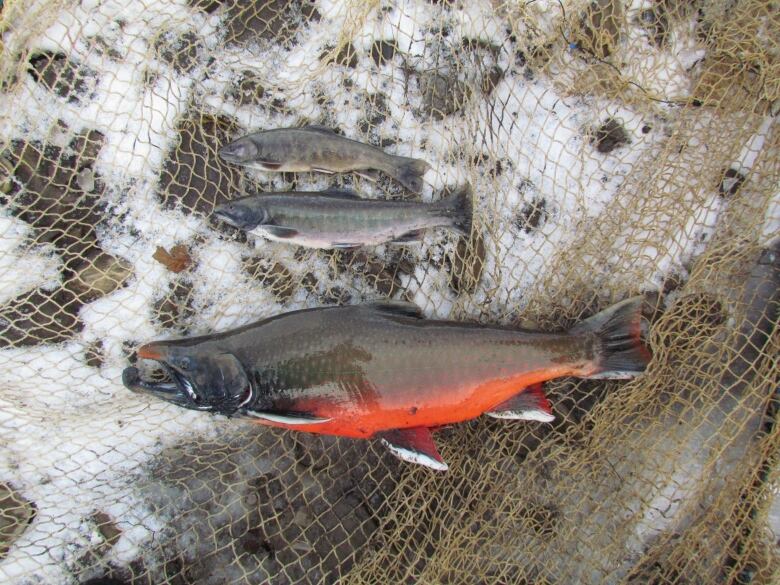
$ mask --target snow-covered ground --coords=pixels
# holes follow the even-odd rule
[[[529,70],[490,1],[466,2],[460,10],[422,0],[406,0],[365,10],[334,0],[315,2],[319,18],[301,26],[290,44],[265,40],[232,44],[226,37],[228,11],[201,12],[181,0],[84,0],[53,14],[52,23],[26,43],[28,50],[57,52],[94,72],[76,99],[65,99],[27,75],[0,97],[0,131],[6,138],[63,147],[80,132],[98,129],[104,141],[93,168],[111,216],[98,232],[100,248],[133,266],[126,285],[80,308],[83,329],[65,343],[0,350],[0,481],[13,485],[37,510],[34,520],[0,563],[0,574],[9,582],[65,583],[74,564],[103,538],[94,521],[96,510],[110,516],[122,533],[105,558],[113,563],[129,563],[164,526],[167,519],[148,507],[133,485],[158,452],[178,442],[214,433],[236,422],[182,410],[127,391],[120,382],[130,348],[142,341],[172,334],[155,319],[153,307],[177,277],[152,258],[156,248],[186,243],[193,258],[190,333],[201,333],[234,326],[280,312],[319,304],[321,299],[298,286],[282,300],[241,268],[245,259],[258,255],[283,265],[298,283],[309,277],[351,291],[353,303],[379,294],[362,279],[335,271],[326,254],[303,253],[262,240],[245,243],[219,235],[206,217],[161,205],[159,177],[179,138],[178,124],[187,115],[223,117],[234,121],[233,138],[251,130],[316,122],[335,126],[348,137],[389,143],[387,151],[426,159],[431,164],[422,198],[433,201],[442,189],[468,181],[474,186],[477,224],[486,236],[482,284],[470,293],[469,305],[504,320],[507,306],[521,311],[527,291],[545,280],[547,268],[583,235],[582,231],[619,196],[626,177],[639,160],[656,155],[666,139],[661,124],[629,106],[601,97],[564,95],[552,78]],[[5,206],[0,214],[0,296],[4,302],[38,286],[49,290],[61,284],[61,260],[52,246],[29,246],[30,228]],[[455,253],[457,240],[437,231],[407,253],[415,269],[399,278],[428,316],[448,317],[459,300],[449,285],[446,259]],[[702,233],[712,230],[724,207],[715,190],[701,203],[690,206],[687,226],[641,285],[645,291],[657,287],[701,249]],[[477,88],[464,107],[438,120],[429,117],[421,80],[438,68],[451,68],[455,79]],[[678,98],[688,86],[685,69],[691,59],[690,37],[683,36],[655,52],[653,67],[664,72],[653,92],[672,88]],[[592,136],[611,119],[619,123],[625,136],[615,149],[599,151]],[[248,70],[263,84],[263,95],[252,103],[235,99],[232,92]],[[745,175],[769,130],[769,119],[735,161]],[[371,197],[397,196],[398,186],[341,177]],[[192,62],[184,65],[162,55],[181,38],[195,39]],[[282,176],[242,170],[246,179],[266,190],[290,188]],[[350,41],[356,56],[354,63],[323,65],[321,55]],[[371,56],[375,41],[395,42],[399,53],[380,65]],[[322,188],[335,180],[314,174],[297,177],[297,190]],[[87,352],[97,341],[103,345],[100,365],[87,365]],[[478,89],[491,67],[502,71],[490,90]],[[377,95],[384,106],[382,114],[364,126]],[[452,51],[462,38],[480,42],[481,49]],[[777,206],[768,211],[765,231],[777,230]],[[19,33],[4,32],[5,46],[15,46]],[[371,253],[382,260],[395,250],[386,246]]]

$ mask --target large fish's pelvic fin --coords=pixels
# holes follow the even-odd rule
[[[535,384],[527,388],[517,395],[501,403],[489,411],[485,413],[489,416],[500,419],[521,420],[545,422],[551,422],[555,418],[552,412],[551,406],[542,389],[542,384]]]
[[[642,307],[645,297],[637,296],[618,303],[587,319],[570,330],[570,334],[575,335],[596,334],[597,340],[595,363],[596,371],[585,377],[589,379],[627,379],[635,377],[644,371],[651,358],[651,354],[641,339]]]
[[[422,177],[430,167],[429,163],[421,159],[418,159],[396,156],[393,162],[392,168],[386,170],[399,182],[406,188],[415,193],[420,193],[423,188],[423,182]]]
[[[443,460],[438,452],[429,429],[425,427],[414,427],[416,428],[399,429],[387,431],[378,434],[382,444],[388,448],[393,454],[405,461],[424,465],[438,471],[448,471],[448,466]]]
[[[330,418],[317,417],[307,413],[287,412],[262,411],[247,409],[245,412],[247,416],[267,421],[272,422],[290,425],[304,425],[319,424],[329,422]]]
[[[452,227],[463,235],[467,236],[471,235],[473,211],[472,190],[470,183],[466,183],[460,187],[451,195],[435,203],[431,207],[431,211],[438,216],[444,217],[450,219]]]

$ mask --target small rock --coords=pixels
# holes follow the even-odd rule
[[[377,40],[372,45],[370,53],[371,57],[378,66],[391,62],[399,50],[394,40]]]
[[[725,169],[718,190],[721,196],[731,196],[736,195],[739,190],[745,182],[746,178],[742,173],[733,168]]]
[[[613,118],[608,118],[602,125],[598,127],[591,141],[595,143],[598,152],[606,154],[623,145],[630,143],[630,137],[622,124]]]
[[[515,220],[515,225],[527,234],[537,229],[544,222],[547,217],[548,213],[545,199],[534,198],[531,202],[525,203],[520,212]]]
[[[118,541],[121,536],[122,531],[116,524],[112,518],[106,513],[101,511],[97,511],[92,515],[90,519],[94,523],[104,542],[109,548],[114,546]]]

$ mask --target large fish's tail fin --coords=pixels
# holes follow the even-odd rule
[[[470,235],[472,227],[473,206],[472,195],[472,189],[469,183],[466,183],[460,187],[450,196],[438,201],[431,206],[431,210],[439,217],[447,218],[455,230],[466,236]]]
[[[645,297],[637,296],[618,303],[576,325],[569,333],[576,335],[595,334],[598,338],[595,361],[596,371],[585,377],[591,379],[621,379],[632,378],[643,372],[652,355],[641,340],[642,307]]]
[[[429,163],[421,159],[418,159],[396,156],[391,173],[395,179],[408,189],[416,193],[420,193],[423,188],[423,182],[422,177],[430,167]]]

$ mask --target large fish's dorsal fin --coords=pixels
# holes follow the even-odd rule
[[[302,128],[306,129],[323,133],[330,135],[334,135],[338,136],[335,130],[326,126],[317,124],[308,124]]]
[[[550,404],[543,391],[541,384],[534,384],[525,389],[521,392],[496,406],[486,413],[489,416],[500,419],[523,420],[546,422],[551,422],[554,418]]]
[[[327,418],[317,417],[309,413],[291,412],[263,411],[259,410],[247,409],[243,412],[249,417],[265,421],[289,425],[304,425],[319,424],[329,422],[332,418]]]
[[[415,428],[397,429],[381,432],[376,435],[387,448],[395,455],[405,461],[421,464],[438,471],[448,471],[448,465],[444,462],[435,445],[430,430],[426,427],[413,427]]]
[[[332,187],[318,192],[318,195],[326,197],[342,199],[361,200],[363,199],[354,190]]]
[[[394,316],[401,316],[412,317],[421,319],[424,317],[420,308],[413,303],[402,301],[384,300],[368,303],[364,306],[379,312]]]

